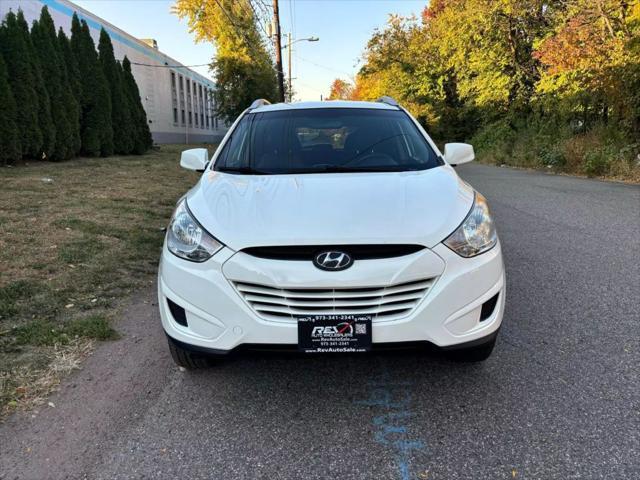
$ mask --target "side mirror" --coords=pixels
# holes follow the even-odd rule
[[[473,161],[475,158],[474,150],[472,145],[464,143],[449,143],[445,145],[444,153],[444,157],[448,164],[455,167],[455,166]]]
[[[204,171],[209,160],[208,157],[208,150],[205,148],[198,148],[186,150],[181,152],[180,166],[185,169],[197,171]]]

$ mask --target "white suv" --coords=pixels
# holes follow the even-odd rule
[[[167,231],[158,277],[159,309],[173,358],[181,367],[192,368],[206,365],[211,357],[242,349],[275,347],[310,352],[360,352],[391,346],[435,345],[466,361],[484,360],[491,354],[502,319],[505,299],[505,277],[500,245],[485,198],[457,176],[452,166],[474,160],[473,148],[466,144],[446,144],[444,157],[416,120],[393,100],[385,96],[377,102],[310,102],[272,105],[260,99],[238,117],[209,162],[206,148],[183,151],[181,166],[203,172],[201,179],[178,203]]]

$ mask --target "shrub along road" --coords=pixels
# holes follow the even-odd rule
[[[66,379],[50,405],[34,413],[13,415],[0,428],[0,478],[203,478],[395,478],[399,479],[508,478],[637,478],[640,474],[640,410],[638,295],[639,281],[640,187],[476,165],[460,168],[461,175],[487,196],[496,218],[506,258],[508,285],[507,310],[499,343],[493,355],[484,365],[457,365],[438,356],[415,353],[380,354],[350,357],[318,357],[252,356],[230,360],[214,368],[193,373],[180,371],[171,361],[161,332],[152,286],[139,292],[116,326],[123,338],[102,344],[79,372]]]

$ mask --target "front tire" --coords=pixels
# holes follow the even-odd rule
[[[169,349],[174,362],[180,367],[190,370],[205,368],[209,367],[212,363],[211,359],[204,355],[187,350],[177,345],[168,337],[168,340]]]
[[[491,341],[477,346],[454,350],[447,352],[447,356],[452,360],[457,362],[466,363],[482,362],[488,359],[492,353],[496,342],[495,336]]]

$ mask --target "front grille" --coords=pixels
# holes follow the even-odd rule
[[[408,244],[354,244],[352,245],[310,245],[276,246],[251,247],[241,250],[245,253],[260,258],[282,260],[306,260],[311,261],[319,252],[335,250],[348,253],[355,260],[360,260],[377,259],[398,257],[412,254],[426,248],[422,245]]]
[[[244,299],[258,315],[266,319],[280,321],[306,315],[371,314],[375,320],[389,320],[408,315],[425,295],[433,283],[435,279],[424,279],[405,283],[387,286],[356,288],[280,288],[250,283],[235,282],[234,285]]]

